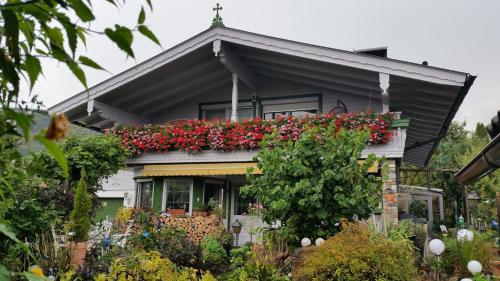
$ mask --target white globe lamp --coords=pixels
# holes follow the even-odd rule
[[[308,238],[303,238],[301,241],[302,248],[303,247],[307,247],[311,245],[312,243],[310,239]]]
[[[459,281],[474,281],[472,279],[468,278],[464,278]]]
[[[322,238],[317,238],[315,241],[315,245],[318,246],[320,246],[325,243],[325,240]]]
[[[434,239],[429,242],[429,250],[434,254],[437,256],[439,256],[443,253],[445,249],[445,245],[443,241],[439,239]]]
[[[467,265],[468,270],[473,274],[480,273],[482,270],[482,266],[478,261],[474,260],[471,260]]]
[[[473,240],[474,234],[472,231],[465,229],[460,229],[457,233],[457,240],[460,241],[464,240],[465,238],[467,241],[471,241]]]

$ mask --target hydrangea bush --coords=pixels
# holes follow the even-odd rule
[[[367,144],[385,144],[391,140],[392,136],[390,128],[395,116],[391,113],[358,112],[360,113],[349,113],[338,115],[325,114],[308,116],[300,118],[291,116],[278,118],[273,120],[264,120],[257,118],[237,122],[223,121],[188,120],[171,125],[120,126],[108,130],[106,134],[120,137],[124,146],[134,155],[138,155],[148,152],[164,152],[179,150],[193,153],[205,150],[226,151],[259,149],[264,135],[278,132],[280,140],[297,140],[306,128],[335,126],[338,131],[341,127],[350,131],[361,130],[367,130],[371,133]]]

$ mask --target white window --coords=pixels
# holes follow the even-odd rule
[[[138,179],[136,182],[136,195],[137,193],[136,207],[143,209],[150,209],[152,208],[153,198],[153,183],[152,179]]]
[[[319,96],[314,95],[314,96],[301,97],[293,98],[265,99],[262,102],[262,113],[263,119],[269,120],[274,119],[280,116],[291,116],[302,117],[308,115],[315,114],[319,114],[320,104]]]
[[[192,200],[192,189],[193,185],[191,180],[179,179],[166,179],[165,184],[163,202],[164,210],[173,209],[184,209],[187,214],[191,214],[191,210],[192,208],[191,204]]]
[[[209,104],[211,105],[206,104],[201,106],[202,119],[209,121],[214,120],[229,120],[231,115],[231,103],[221,103],[219,104]],[[239,102],[237,112],[238,120],[250,119],[253,118],[253,107],[251,102]]]

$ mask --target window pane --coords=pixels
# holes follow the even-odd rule
[[[167,200],[166,207],[168,209],[183,209],[187,212],[189,212],[190,198],[190,183],[186,182],[182,182],[168,181],[167,184]]]
[[[292,116],[300,117],[304,117],[304,116],[316,114],[318,112],[315,110],[303,110],[299,111],[295,111],[291,112]]]
[[[266,120],[270,120],[274,119],[274,114],[272,113],[264,113],[264,119]]]
[[[152,182],[139,182],[138,185],[139,190],[140,188],[139,208],[148,209],[152,207]]]
[[[246,197],[240,196],[240,190],[238,186],[235,191],[235,205],[234,209],[235,215],[243,215],[248,214],[249,206],[249,204],[255,204],[257,203],[257,199],[255,197],[247,196]]]
[[[225,120],[226,118],[226,110],[224,109],[211,109],[209,110],[205,110],[204,112],[204,116],[205,120]]]
[[[242,120],[249,119],[253,118],[253,109],[251,108],[238,108],[237,112],[238,116],[238,120]]]

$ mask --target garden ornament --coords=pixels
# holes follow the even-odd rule
[[[243,225],[242,224],[237,218],[231,225],[232,231],[235,235],[235,241],[237,247],[238,245],[239,239],[239,235],[241,231]]]
[[[308,238],[303,238],[301,241],[302,248],[303,247],[307,247],[311,245],[312,243],[310,239]]]
[[[315,245],[318,246],[320,246],[325,243],[325,240],[322,238],[317,238],[315,241]]]
[[[474,275],[474,274],[479,273],[482,271],[482,266],[479,262],[475,260],[471,260],[467,265],[468,270]]]
[[[468,278],[464,278],[459,281],[474,281],[472,279]]]
[[[466,239],[468,241],[472,241],[474,236],[474,233],[472,231],[465,229],[461,229],[457,231],[457,240],[459,241],[463,241],[461,240]]]
[[[460,216],[459,217],[457,221],[457,226],[459,229],[463,229],[465,224],[465,221],[463,216],[462,215]]]
[[[434,254],[437,256],[439,256],[443,253],[445,249],[445,245],[443,241],[439,239],[434,239],[429,242],[429,250]]]

